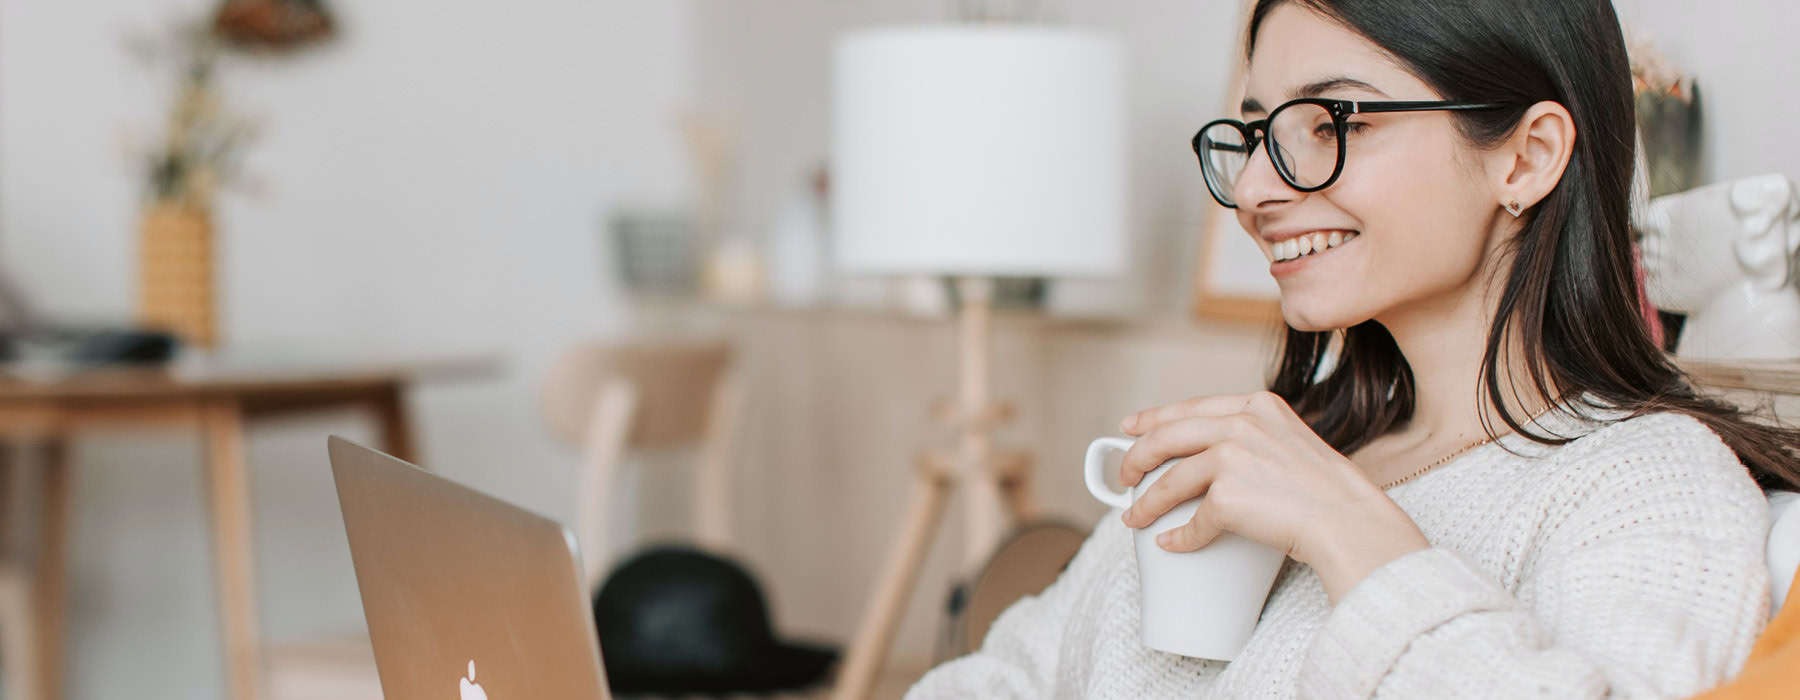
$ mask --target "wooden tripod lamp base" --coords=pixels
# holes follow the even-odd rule
[[[957,283],[962,305],[958,312],[961,386],[955,407],[940,405],[935,413],[961,433],[954,454],[928,450],[918,457],[914,494],[900,537],[891,551],[852,642],[832,695],[835,700],[860,700],[867,697],[887,655],[942,516],[949,493],[958,486],[968,486],[963,571],[973,571],[983,563],[1000,538],[1010,516],[1014,523],[1034,515],[1030,492],[1031,457],[1028,452],[992,448],[990,432],[1010,419],[1013,412],[1011,404],[990,402],[989,367],[992,279],[959,277]]]
[[[980,275],[1024,275],[1063,278],[1117,278],[1129,271],[1127,55],[1123,42],[1101,33],[1071,28],[1051,31],[1004,22],[953,27],[882,27],[850,32],[838,39],[834,52],[831,183],[833,258],[839,270],[855,274],[958,274],[961,377],[954,425],[960,435],[953,456],[922,456],[918,493],[842,668],[835,695],[842,700],[865,697],[893,637],[908,592],[914,585],[950,489],[960,484],[968,493],[965,561],[980,564],[998,546],[1008,512],[1029,511],[1024,459],[991,449],[989,435],[1005,408],[990,406],[988,360],[992,281]],[[1056,159],[1042,158],[1044,143],[1060,144]],[[1005,76],[1008,90],[992,91],[994,76]],[[990,96],[971,105],[968,94]]]

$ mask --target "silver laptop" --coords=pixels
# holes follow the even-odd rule
[[[403,461],[335,436],[329,439],[330,459],[384,696],[389,700],[499,700],[563,698],[609,699],[588,595],[580,583],[579,559],[572,534],[556,522],[429,473]]]

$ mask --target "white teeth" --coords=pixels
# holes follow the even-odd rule
[[[1334,230],[1327,233],[1314,233],[1295,237],[1273,244],[1271,251],[1277,261],[1285,261],[1332,248],[1354,239],[1358,234],[1353,231]]]

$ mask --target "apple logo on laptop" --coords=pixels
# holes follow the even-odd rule
[[[470,659],[468,666],[467,677],[461,679],[460,686],[460,700],[488,700],[488,696],[480,685],[474,682],[476,673],[474,660]]]

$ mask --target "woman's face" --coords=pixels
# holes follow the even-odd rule
[[[1416,309],[1455,305],[1474,285],[1488,256],[1490,232],[1496,227],[1500,204],[1482,175],[1479,160],[1460,137],[1448,111],[1350,115],[1344,167],[1338,179],[1327,189],[1301,194],[1281,180],[1260,145],[1234,188],[1238,220],[1266,255],[1281,291],[1282,316],[1296,329],[1315,331],[1331,330]],[[1284,3],[1264,18],[1246,76],[1245,121],[1267,118],[1269,110],[1293,98],[1307,96],[1356,100],[1438,100],[1442,97],[1398,65],[1369,40],[1305,8]],[[1343,244],[1279,263],[1277,253],[1298,243],[1276,245],[1298,234],[1321,234],[1328,239],[1337,230]]]

